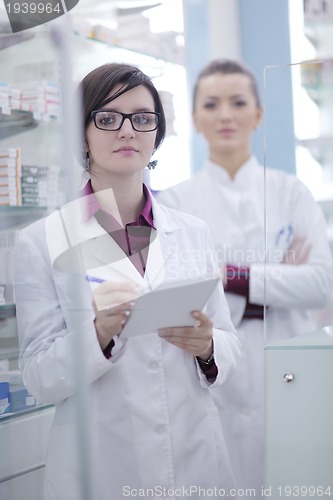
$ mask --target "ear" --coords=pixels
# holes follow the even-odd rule
[[[255,122],[254,129],[257,129],[259,126],[261,122],[263,116],[263,112],[264,112],[262,107],[260,106],[258,107],[257,108],[257,112]]]
[[[90,152],[89,151],[89,146],[87,140],[85,139],[83,143],[83,151],[86,153]]]
[[[192,114],[192,118],[193,122],[196,132],[200,133],[201,131],[200,122],[197,116],[195,111],[193,111]]]

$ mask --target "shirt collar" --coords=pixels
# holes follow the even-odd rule
[[[104,211],[101,207],[93,191],[90,178],[81,191],[82,197],[85,197],[85,210],[82,211],[82,221],[86,222],[94,216],[98,210]],[[146,202],[137,220],[132,223],[142,225],[147,225],[155,229],[153,221],[152,199],[149,190],[145,184],[143,184],[143,192],[146,199]],[[143,220],[143,218],[146,224],[142,224]]]

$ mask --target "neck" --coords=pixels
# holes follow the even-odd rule
[[[126,175],[123,179],[110,180],[103,178],[103,183],[100,178],[92,177],[91,181],[92,188],[99,203],[102,209],[114,216],[123,227],[128,223],[135,221],[139,216],[145,204],[145,198],[143,192],[142,175],[134,176],[129,179]]]
[[[209,157],[212,162],[218,165],[226,170],[232,179],[234,178],[237,172],[242,166],[246,161],[248,161],[251,156],[251,151],[241,152],[232,152],[229,154],[221,154],[211,151]]]

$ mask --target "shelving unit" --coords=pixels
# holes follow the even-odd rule
[[[14,372],[18,370],[18,361],[19,349],[15,314],[14,279],[14,259],[16,238],[21,228],[44,216],[54,208],[63,198],[58,195],[58,183],[54,185],[54,197],[49,190],[48,181],[52,169],[62,161],[61,136],[61,118],[54,105],[49,107],[48,91],[53,91],[57,84],[58,74],[58,53],[46,28],[32,30],[29,37],[18,37],[9,33],[1,35],[1,50],[0,117],[1,185],[3,194],[15,184],[15,195],[3,196],[0,208],[0,282],[3,293],[0,309],[0,370],[4,371],[7,363],[9,380]],[[1,421],[16,418],[16,411],[12,412],[12,401],[6,412],[0,415]],[[32,408],[38,412],[39,406],[30,399],[26,406],[18,412],[21,416],[25,411],[30,412]],[[22,384],[21,380],[8,387],[12,393]],[[60,180],[60,168],[58,168],[58,181]],[[16,43],[10,42],[13,36]],[[59,111],[60,105],[58,100],[57,106]]]
[[[333,94],[333,0],[320,1],[316,0],[289,0],[290,47],[292,64],[290,68],[293,94],[293,104],[296,162],[296,174],[310,190],[323,212],[327,225],[327,233],[333,255]],[[319,321],[320,325],[328,325],[333,323],[333,295],[326,308],[318,312]]]
[[[2,161],[1,179],[2,193],[15,184],[17,197],[9,196],[9,204],[0,206],[0,284],[4,293],[0,307],[0,380],[3,388],[8,384],[8,405],[2,400],[0,419],[0,438],[4,452],[0,465],[0,498],[27,498],[42,499],[42,480],[48,437],[54,411],[53,407],[39,404],[23,385],[22,378],[18,368],[19,351],[14,290],[14,259],[16,238],[21,228],[48,214],[64,197],[56,184],[56,197],[51,194],[47,180],[51,178],[51,171],[58,170],[58,182],[61,177],[61,169],[55,167],[62,165],[61,118],[44,98],[45,81],[57,83],[59,79],[58,53],[51,39],[50,32],[45,28],[31,30],[29,36],[18,37],[9,33],[0,35],[1,59],[0,105],[0,148],[3,161],[8,150],[15,157],[12,162]],[[43,191],[49,195],[43,197]]]
[[[296,173],[308,187],[321,207],[326,218],[328,234],[333,251],[333,117],[332,113],[333,105],[333,4],[332,0],[321,2],[310,0],[289,0],[290,8],[290,31],[292,58],[295,65],[290,67],[293,84],[296,154]]]

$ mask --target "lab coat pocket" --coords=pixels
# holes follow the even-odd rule
[[[279,263],[283,261],[286,253],[291,243],[293,235],[293,229],[291,225],[287,223],[281,227],[275,228],[268,228],[267,233],[267,251],[264,257],[263,262],[264,263],[266,258],[268,262]]]

